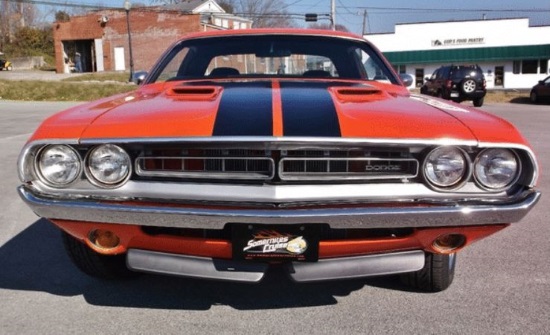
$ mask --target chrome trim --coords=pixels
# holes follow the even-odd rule
[[[536,157],[532,149],[526,145],[522,145],[515,143],[497,142],[499,143],[484,142],[480,142],[478,147],[481,149],[484,148],[503,148],[519,150],[526,152],[531,161],[533,168],[533,176],[528,186],[530,187],[534,187],[538,181],[540,170]]]
[[[510,196],[504,192],[489,192],[482,190],[473,182],[467,184],[459,191],[445,193],[434,191],[423,184],[399,181],[382,183],[364,183],[285,185],[234,184],[187,182],[135,181],[131,180],[119,188],[113,189],[99,189],[87,181],[83,180],[71,188],[63,189],[55,189],[40,182],[33,182],[29,187],[36,193],[52,198],[75,199],[94,199],[119,201],[129,199],[149,199],[154,202],[194,201],[225,202],[285,203],[298,202],[371,202],[390,201],[398,202],[430,199],[434,201],[453,201],[463,199],[488,199],[497,200],[508,199]]]
[[[77,200],[66,200],[46,198],[35,194],[25,186],[21,186],[17,189],[21,197],[32,209],[39,216],[52,219],[127,224],[153,226],[218,229],[223,229],[226,223],[231,222],[264,224],[325,223],[334,228],[385,228],[408,227],[433,227],[512,223],[521,220],[539,200],[540,193],[533,190],[526,191],[511,200],[499,202],[449,203],[441,203],[423,207],[402,203],[397,207],[371,206],[367,207],[351,206],[342,206],[331,208],[316,208],[300,207],[293,209],[281,208],[261,209],[252,209],[169,207],[162,204],[155,206],[138,205],[134,204]]]
[[[280,160],[278,169],[281,180],[297,181],[332,180],[372,180],[395,179],[409,179],[417,177],[419,169],[419,163],[417,159],[401,158],[389,158],[367,157],[285,157]],[[304,163],[315,162],[365,162],[369,161],[385,163],[396,162],[411,162],[416,164],[414,173],[410,174],[394,174],[390,171],[385,175],[378,175],[373,172],[350,172],[348,167],[345,172],[330,172],[330,164],[327,165],[327,171],[323,172],[310,172],[306,171],[302,172],[285,172],[284,165],[286,161],[303,161]]]
[[[165,177],[213,179],[230,179],[263,180],[270,180],[274,178],[275,174],[275,163],[272,158],[257,156],[259,157],[235,157],[229,156],[225,157],[221,156],[217,157],[186,157],[167,157],[144,156],[140,157],[137,157],[135,161],[136,172],[139,176],[150,177]],[[172,159],[181,160],[183,167],[185,160],[218,160],[222,161],[222,168],[218,171],[195,171],[189,172],[185,171],[159,170],[156,172],[149,171],[142,168],[140,161],[148,159]],[[269,164],[269,174],[263,174],[259,171],[231,171],[227,172],[225,168],[225,162],[230,160],[253,161],[267,161]]]
[[[195,278],[243,282],[259,282],[264,276],[268,268],[268,263],[263,263],[226,260],[164,253],[138,249],[129,249],[127,255],[127,265],[130,270],[138,271]]]
[[[393,253],[328,259],[322,259],[317,262],[294,262],[286,264],[287,271],[289,272],[291,279],[297,282],[310,282],[341,279],[352,279],[373,276],[397,274],[417,271],[423,268],[425,263],[425,253],[420,250]]]
[[[177,137],[155,138],[95,138],[81,139],[79,143],[85,145],[94,145],[108,143],[115,143],[125,144],[140,143],[157,144],[168,143],[172,144],[177,143],[209,143],[216,144],[225,143],[233,146],[237,146],[243,144],[255,143],[262,147],[272,144],[279,146],[289,145],[294,147],[301,145],[307,146],[312,144],[316,145],[331,146],[344,145],[348,146],[353,144],[362,145],[374,144],[379,145],[408,147],[434,145],[450,145],[469,146],[474,147],[478,145],[478,140],[459,140],[450,138],[432,139],[431,140],[414,138],[403,139],[387,138],[337,138],[315,137],[281,137],[259,136],[224,136],[222,137]]]
[[[195,278],[217,280],[254,283],[262,280],[269,267],[268,263],[239,261],[190,256],[157,252],[139,249],[129,249],[127,255],[127,264],[128,268],[135,271]],[[296,262],[286,263],[284,267],[294,282],[311,282],[327,280],[348,279],[395,274],[418,271],[424,267],[425,255],[420,249],[412,251],[389,253],[385,254],[323,259],[316,262]]]
[[[179,142],[196,144],[201,143],[222,144],[232,146],[237,146],[243,144],[253,144],[261,148],[268,146],[275,148],[287,146],[308,146],[321,144],[325,147],[343,145],[347,147],[351,145],[379,145],[415,148],[416,147],[453,145],[466,147],[489,148],[500,147],[525,151],[530,159],[533,167],[533,175],[528,185],[530,187],[534,187],[538,179],[540,169],[532,149],[526,145],[516,143],[500,142],[479,142],[475,140],[459,140],[450,138],[432,139],[428,140],[415,138],[400,139],[390,138],[330,138],[308,137],[276,137],[260,136],[256,137],[238,136],[229,136],[225,137],[177,137],[155,138],[100,138],[78,139],[57,139],[39,140],[27,143],[20,155],[18,161],[18,168],[20,179],[24,182],[32,181],[35,176],[27,162],[33,159],[32,154],[33,150],[37,150],[36,146],[40,146],[50,144],[95,145],[108,143],[121,144],[133,144],[144,143],[151,144],[174,143]]]

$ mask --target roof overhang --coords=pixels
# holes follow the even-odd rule
[[[477,62],[498,61],[504,61],[528,59],[550,59],[550,43],[543,45],[508,46],[504,47],[490,47],[454,49],[422,50],[414,51],[386,52],[382,52],[392,65],[418,64],[439,63]]]

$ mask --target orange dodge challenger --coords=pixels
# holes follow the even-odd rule
[[[125,277],[138,271],[210,279],[249,282],[260,281],[270,266],[280,266],[298,283],[401,273],[404,282],[417,290],[442,291],[453,281],[457,252],[471,243],[488,236],[525,217],[541,196],[534,188],[539,173],[536,159],[528,143],[510,123],[484,112],[434,98],[410,94],[405,85],[412,78],[398,77],[374,45],[355,35],[325,31],[272,29],[211,32],[189,35],[169,48],[135,91],[72,108],[46,119],[22,150],[18,165],[22,184],[17,191],[36,214],[53,222],[62,232],[65,248],[75,265],[89,275],[105,278]]]

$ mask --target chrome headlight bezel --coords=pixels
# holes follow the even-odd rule
[[[132,162],[130,156],[124,149],[117,145],[111,144],[103,144],[89,150],[85,159],[85,173],[89,181],[94,185],[103,188],[116,188],[125,184],[130,178],[132,174]],[[105,178],[101,178],[99,172],[94,170],[92,160],[95,159],[94,155],[101,151],[99,150],[106,150],[111,152],[113,156],[118,157],[116,160],[121,160],[125,163],[118,163],[121,165],[126,165],[126,169],[124,171],[120,171],[120,176],[112,180]]]
[[[474,179],[477,185],[481,188],[487,191],[491,191],[495,192],[502,191],[506,190],[512,187],[519,179],[522,173],[522,169],[523,169],[520,157],[518,155],[515,151],[507,148],[486,148],[478,153],[475,160],[474,164],[473,173]],[[513,177],[509,178],[509,179],[505,184],[501,183],[496,186],[487,185],[489,184],[483,180],[484,178],[480,176],[480,172],[479,168],[484,155],[491,151],[503,151],[509,153],[511,157],[513,157],[516,165],[516,169]]]
[[[78,181],[82,174],[83,168],[83,163],[82,158],[76,149],[71,146],[63,144],[53,144],[42,147],[37,153],[34,162],[34,169],[37,176],[41,182],[48,186],[55,188],[65,188],[73,184]],[[44,163],[42,159],[50,150],[54,150],[57,149],[73,157],[72,162],[75,166],[75,167],[71,173],[71,177],[64,181],[56,181],[45,173]]]
[[[470,157],[462,148],[454,146],[440,146],[433,149],[427,154],[425,155],[422,166],[422,173],[425,180],[428,185],[432,188],[436,190],[443,191],[450,191],[458,189],[465,185],[471,177],[472,173],[472,163]],[[440,151],[447,151],[450,150],[455,150],[455,153],[462,157],[463,163],[463,172],[460,177],[453,181],[449,183],[445,183],[437,181],[431,174],[428,170],[430,162],[431,161],[430,156],[435,155]]]

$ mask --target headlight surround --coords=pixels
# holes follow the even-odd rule
[[[470,162],[465,152],[457,147],[449,147],[445,146],[436,148],[429,153],[424,160],[423,171],[425,178],[433,187],[445,189],[453,188],[457,188],[467,181],[470,171]]]
[[[131,161],[129,155],[123,149],[116,145],[110,144],[105,144],[92,149],[88,154],[86,161],[87,164],[86,173],[91,182],[98,186],[107,187],[115,187],[119,186],[129,178],[131,173]]]
[[[50,145],[43,148],[38,154],[36,164],[36,169],[42,181],[53,187],[66,187],[72,183],[81,175],[82,169],[82,163],[81,158],[77,151],[71,147],[66,145]]]
[[[477,155],[474,165],[474,176],[479,185],[483,188],[496,191],[505,189],[513,184],[519,177],[521,169],[521,165],[518,157],[512,150],[501,148],[490,148],[484,150]]]

